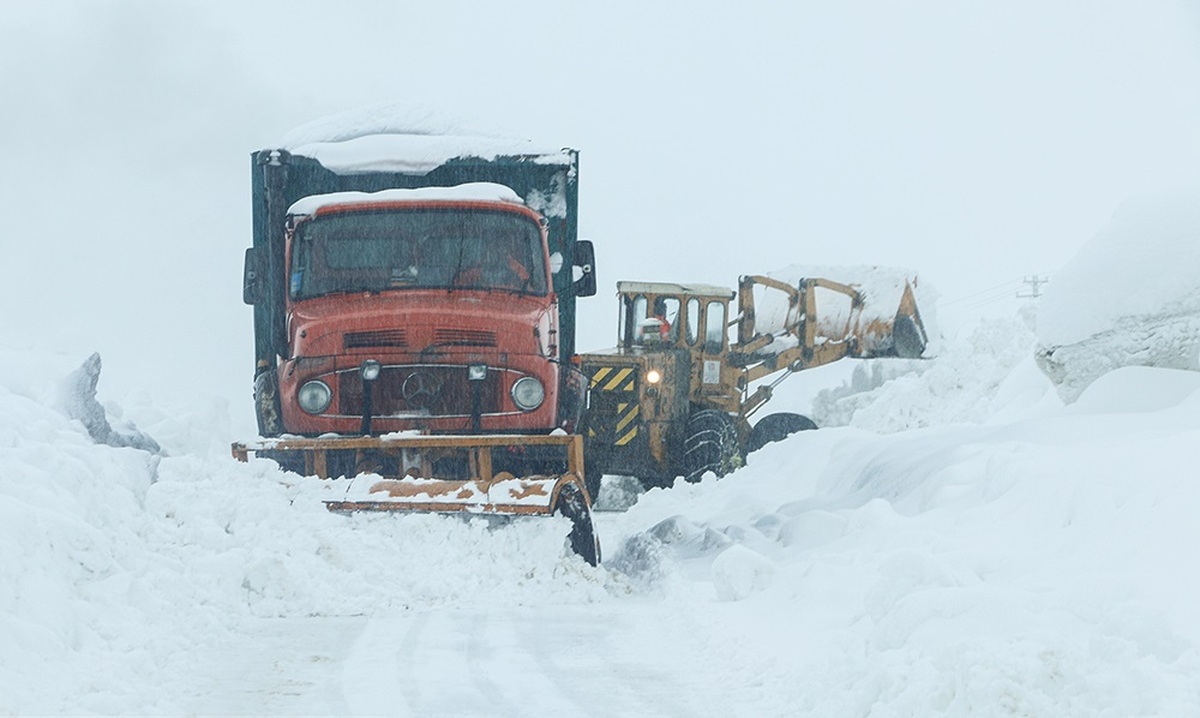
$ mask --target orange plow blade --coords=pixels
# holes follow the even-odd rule
[[[489,513],[516,515],[551,514],[558,494],[564,485],[578,482],[573,473],[557,477],[534,476],[522,478],[507,476],[496,477],[489,481],[481,479],[452,480],[411,477],[400,479],[386,479],[368,476],[358,476],[350,486],[344,500],[324,502],[333,510],[354,511],[360,510]]]
[[[288,438],[233,445],[233,457],[245,461],[252,455],[277,460],[283,469],[327,479],[342,476],[352,479],[342,499],[324,501],[329,510],[348,513],[362,511],[423,512],[519,516],[563,515],[572,522],[571,548],[592,565],[599,564],[599,547],[591,517],[591,500],[584,485],[582,438],[577,435],[514,435],[450,436],[398,435],[378,437]]]

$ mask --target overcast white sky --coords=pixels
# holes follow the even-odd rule
[[[883,264],[910,267],[942,291],[945,318],[958,323],[973,313],[1012,311],[1011,295],[1022,275],[1054,272],[1131,196],[1200,182],[1200,4],[1184,2],[885,2],[571,3],[555,0],[488,4],[457,2],[0,2],[0,248],[0,344],[78,353],[101,350],[106,366],[100,393],[115,397],[139,388],[167,401],[204,393],[228,397],[239,426],[252,426],[249,390],[253,354],[250,310],[239,301],[242,249],[249,244],[249,154],[309,120],[364,105],[399,102],[581,151],[581,228],[597,245],[602,288],[626,278],[735,284],[737,276],[794,264]],[[607,289],[583,307],[581,349],[610,343],[615,310]]]

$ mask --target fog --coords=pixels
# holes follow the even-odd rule
[[[1131,197],[1200,181],[1200,8],[1184,2],[922,3],[521,3],[109,2],[5,2],[0,30],[0,147],[0,344],[85,356],[96,349],[106,360],[100,398],[145,391],[160,400],[182,402],[213,395],[228,400],[237,432],[254,427],[249,397],[253,355],[251,310],[240,302],[242,251],[250,242],[249,155],[309,120],[364,105],[395,103],[581,151],[581,232],[597,244],[601,293],[581,306],[581,350],[610,344],[615,313],[610,291],[618,279],[658,279],[735,285],[737,276],[796,263],[909,266],[942,292],[944,321],[951,328],[981,314],[1013,312],[1022,276],[1054,273]]]

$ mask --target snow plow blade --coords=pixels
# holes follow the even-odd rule
[[[251,454],[276,460],[284,469],[321,478],[352,477],[344,498],[324,502],[334,512],[382,511],[519,516],[564,516],[572,522],[571,549],[593,566],[601,559],[591,515],[591,501],[584,484],[582,437],[575,435],[502,435],[454,436],[401,435],[380,437],[291,438],[266,440],[253,444],[234,443],[233,456],[246,462]]]

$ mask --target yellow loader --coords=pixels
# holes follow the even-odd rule
[[[624,281],[616,286],[621,309],[616,348],[582,355],[580,364],[589,382],[589,403],[583,428],[589,492],[595,497],[604,473],[636,476],[647,486],[670,486],[678,475],[697,482],[709,470],[720,477],[744,464],[746,454],[800,430],[816,428],[811,419],[795,413],[772,413],[751,424],[751,417],[771,398],[774,387],[793,373],[849,357],[921,357],[929,339],[915,299],[916,277],[899,271],[872,270],[870,287],[811,277],[785,278],[756,275],[740,277],[737,293],[723,286]]]

